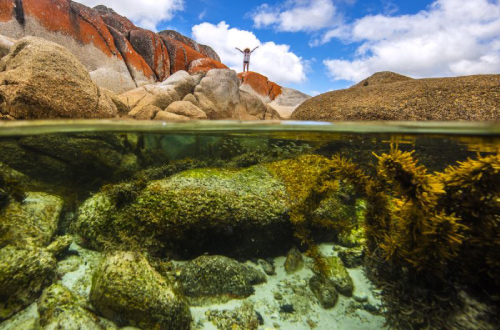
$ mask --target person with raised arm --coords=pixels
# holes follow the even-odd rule
[[[252,53],[260,46],[258,46],[251,50],[249,48],[245,48],[243,51],[240,49],[236,47],[237,50],[244,54],[243,65],[243,72],[245,72],[245,67],[247,72],[248,70],[249,72],[249,65],[251,52]]]

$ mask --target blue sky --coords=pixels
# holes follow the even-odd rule
[[[81,0],[88,5],[105,4],[134,21],[137,25],[154,30],[174,29],[202,43],[212,46],[219,54],[226,65],[240,72],[242,57],[233,47],[261,47],[252,55],[250,69],[263,73],[278,83],[313,95],[331,90],[346,88],[378,71],[390,70],[416,78],[464,75],[486,73],[500,73],[500,0],[423,0],[413,1],[391,0],[286,0],[282,1],[176,0]]]

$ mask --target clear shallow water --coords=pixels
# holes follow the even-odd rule
[[[134,309],[138,301],[107,300],[98,294],[97,281],[106,279],[109,260],[129,260],[117,250],[146,256],[146,264],[185,294],[194,328],[289,329],[378,329],[386,323],[397,328],[487,328],[495,324],[500,270],[499,173],[500,125],[460,123],[347,123],[337,124],[310,122],[197,122],[179,123],[102,121],[0,122],[0,182],[0,246],[4,251],[4,264],[9,264],[29,246],[48,250],[55,258],[42,282],[26,268],[3,267],[3,276],[25,275],[19,284],[0,279],[1,317],[8,325],[17,315],[59,283],[92,305],[90,314],[106,325],[168,328],[156,309],[142,283],[131,299],[139,299],[145,310]],[[217,277],[230,267],[227,260],[197,260],[205,255],[228,257],[262,273],[266,283],[247,280],[253,276],[237,267],[223,282]],[[54,317],[43,304],[32,313],[44,325],[85,317],[73,311]],[[57,252],[47,246],[68,234],[71,247]],[[291,247],[298,247],[304,264],[295,271],[284,261],[295,265]],[[247,286],[226,287],[235,273]],[[204,273],[209,267],[195,268],[202,261],[220,267]],[[99,286],[115,294],[115,286],[107,282]],[[142,271],[128,267],[137,279]],[[68,302],[54,301],[52,305],[68,306]]]

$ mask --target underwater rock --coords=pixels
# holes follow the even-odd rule
[[[244,302],[241,306],[235,309],[231,310],[212,310],[206,312],[207,318],[210,321],[219,329],[228,330],[257,330],[259,326],[260,322],[259,317],[257,313],[254,309],[253,303],[248,302]]]
[[[340,258],[333,256],[325,257],[324,260],[326,264],[325,274],[334,284],[339,293],[346,296],[351,297],[353,293],[354,287],[353,281],[342,262]]]
[[[5,36],[1,35],[0,36],[0,59],[5,56],[9,53],[11,47],[14,45],[16,41],[15,40]]]
[[[287,273],[290,274],[298,271],[303,268],[304,263],[302,255],[300,251],[294,246],[288,253],[285,262],[284,267]]]
[[[185,293],[192,303],[202,303],[203,305],[204,300],[225,301],[236,298],[244,298],[252,294],[254,291],[253,285],[266,282],[266,275],[259,270],[238,262],[232,259],[222,256],[201,256],[180,267],[177,272]]]
[[[87,246],[100,250],[106,247],[136,249],[146,249],[152,253],[171,249],[185,255],[200,254],[204,251],[223,251],[233,255],[256,254],[276,250],[276,244],[282,244],[287,237],[291,240],[290,225],[287,218],[288,204],[285,186],[260,165],[241,170],[223,169],[195,169],[182,172],[165,179],[150,182],[145,189],[137,188],[135,199],[119,207],[109,194],[102,192],[94,195],[81,206],[74,230],[80,235]]]
[[[44,290],[38,301],[38,309],[40,316],[40,323],[44,329],[102,329],[106,328],[99,323],[99,319],[96,315],[89,311],[84,298],[75,294],[62,285],[58,284],[54,284]]]
[[[29,306],[3,322],[0,322],[0,330],[42,330],[42,327],[40,325],[40,319],[37,307],[37,303],[35,302]]]
[[[49,244],[56,231],[61,213],[63,202],[61,198],[41,192],[29,192],[22,203],[11,199],[8,205],[0,215],[0,246],[4,246],[8,244],[14,244],[19,246],[30,245],[37,245],[41,247]]]
[[[326,277],[318,275],[314,275],[309,281],[309,286],[311,290],[320,303],[323,308],[328,309],[334,307],[338,299],[338,294],[333,281]]]
[[[56,257],[57,257],[66,252],[70,246],[73,241],[73,237],[69,235],[64,235],[66,236],[60,236],[58,237],[48,246],[46,250],[50,253],[51,253]]]
[[[128,325],[136,326],[140,328],[181,330],[190,328],[191,316],[189,306],[180,293],[175,291],[168,278],[163,277],[153,269],[142,254],[131,252],[117,252],[107,257],[96,271],[92,279],[92,285],[89,299],[101,314],[121,326]]]
[[[81,186],[95,183],[97,178],[105,178],[109,180],[122,178],[130,175],[139,169],[140,165],[144,165],[125,138],[117,134],[103,134],[81,133],[68,136],[52,134],[24,137],[17,140],[6,140],[0,142],[0,161],[13,168],[31,177],[45,182],[66,184],[70,181]],[[141,150],[136,150],[140,155]]]
[[[359,226],[358,228],[355,228],[348,232],[342,232],[338,235],[337,240],[339,245],[350,248],[354,247],[358,247],[363,245],[365,241],[365,234],[363,226]]]
[[[23,308],[31,304],[38,296],[43,289],[52,282],[55,276],[56,266],[56,261],[52,254],[42,249],[31,246],[27,246],[22,248],[9,245],[4,247],[0,251],[0,320],[6,319]]]
[[[344,250],[339,251],[338,255],[344,264],[347,268],[354,268],[362,265],[363,264],[364,254],[364,249],[361,247],[355,247],[357,248],[352,248]]]
[[[65,48],[55,43],[37,37],[26,37],[21,39],[11,48],[10,53],[0,61],[0,96],[2,112],[16,119],[65,118],[112,118],[118,116],[118,111],[114,103],[93,83],[89,74],[77,58]]]
[[[258,263],[262,268],[262,270],[267,274],[265,275],[271,276],[276,275],[275,267],[273,261],[274,260],[269,261],[262,259],[260,259],[259,258]]]

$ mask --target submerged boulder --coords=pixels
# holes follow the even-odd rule
[[[20,246],[27,244],[32,245],[45,246],[49,244],[57,229],[58,224],[63,204],[63,200],[58,197],[39,192],[32,192],[27,193],[22,203],[11,199],[11,201],[0,214],[0,247],[11,243]]]
[[[112,118],[118,116],[118,110],[116,106],[107,94],[99,89],[92,81],[85,67],[65,48],[55,43],[35,37],[25,37],[16,42],[7,55],[0,61],[0,112],[15,119],[68,118]]]
[[[266,282],[266,275],[259,270],[223,256],[201,256],[180,267],[178,271],[179,275],[178,277],[182,284],[186,295],[192,303],[203,302],[204,299],[208,300],[225,301],[236,298],[244,298],[250,295],[254,292],[253,285]]]
[[[90,299],[92,303],[102,315],[122,326],[129,325],[150,329],[164,329],[181,330],[190,328],[191,316],[189,306],[180,293],[176,291],[170,281],[158,273],[148,262],[142,254],[131,252],[117,252],[107,257],[93,275]]]
[[[89,309],[83,297],[77,295],[69,290],[61,284],[54,284],[44,290],[38,301],[38,309],[40,316],[40,324],[45,329],[106,329],[100,322],[99,318],[93,313],[88,310]]]
[[[56,261],[52,254],[42,249],[31,246],[19,247],[8,245],[0,249],[0,320],[5,319],[27,306],[37,299],[41,291],[52,282],[55,276],[56,265]]]
[[[134,249],[146,249],[153,253],[167,249],[183,254],[198,254],[207,249],[214,252],[228,252],[234,254],[251,254],[265,251],[281,240],[286,239],[290,230],[287,214],[289,208],[285,186],[260,165],[243,170],[221,169],[197,169],[185,171],[165,179],[150,182],[146,187],[115,186],[113,191],[99,193],[90,198],[80,207],[78,219],[74,226],[75,231],[81,236],[87,245],[97,249],[108,247],[124,247]],[[117,197],[124,188],[133,198],[127,203],[117,203]],[[222,239],[226,244],[219,244]]]
[[[297,158],[257,165],[242,169],[224,168],[201,168],[187,170],[163,179],[147,182],[141,180],[110,186],[86,200],[79,209],[77,219],[73,225],[74,232],[80,236],[83,244],[96,250],[113,249],[139,250],[161,255],[170,254],[192,257],[206,252],[231,256],[246,257],[277,255],[288,250],[293,243],[293,231],[289,213],[293,207],[301,203],[316,186],[319,176],[329,168],[329,159],[315,155],[305,155]],[[352,213],[342,209],[334,209],[328,218],[330,222],[345,221],[340,215]],[[321,227],[322,221],[315,222],[312,216],[307,218],[311,225]],[[327,201],[338,201],[340,197],[333,194]],[[353,204],[345,204],[344,208],[354,208]],[[327,217],[326,211],[321,215]]]

